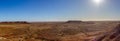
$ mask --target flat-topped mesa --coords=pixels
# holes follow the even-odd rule
[[[14,22],[10,21],[5,21],[7,22],[0,22],[0,24],[30,24],[28,22],[24,21],[12,21]]]
[[[70,20],[65,23],[81,23],[83,21],[77,20]]]

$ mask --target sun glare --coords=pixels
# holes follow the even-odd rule
[[[102,0],[93,0],[94,3],[98,5],[102,3],[104,1]]]

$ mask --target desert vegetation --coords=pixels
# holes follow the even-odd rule
[[[33,22],[27,23],[29,22],[4,22],[0,23],[0,41],[90,41],[96,39],[96,37],[99,37],[105,33],[110,31],[114,28],[119,24],[119,21],[69,21],[67,22],[44,22],[46,23],[42,22],[36,22],[38,23]]]
[[[120,24],[117,25],[119,26],[117,26],[112,30],[108,32],[107,32],[104,34],[98,37],[95,37],[97,38],[92,41],[120,41]]]

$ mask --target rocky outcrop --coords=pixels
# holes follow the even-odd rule
[[[107,33],[106,33],[100,37],[97,37],[99,38],[92,40],[95,41],[120,41],[120,23],[117,27],[116,25],[116,28],[111,31]]]

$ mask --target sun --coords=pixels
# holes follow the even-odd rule
[[[100,4],[104,1],[102,0],[93,0],[94,3],[99,5]]]

